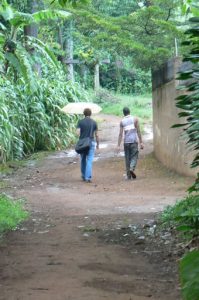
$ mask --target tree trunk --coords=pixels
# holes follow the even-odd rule
[[[94,89],[96,93],[99,89],[100,87],[99,70],[99,64],[98,62],[95,66],[94,75]]]
[[[38,34],[38,25],[34,23],[33,24],[25,26],[24,27],[24,32],[25,36],[32,36],[37,38]],[[38,0],[27,0],[27,12],[32,14],[33,13],[39,10],[38,9],[39,4]]]
[[[70,21],[69,25],[68,36],[66,44],[66,59],[71,60],[72,62],[73,58],[73,45],[72,28],[72,21]],[[74,70],[73,63],[68,63],[67,68],[68,72],[67,76],[70,81],[74,82]]]
[[[81,67],[81,72],[84,89],[85,88],[87,87],[87,81],[88,73],[88,69],[86,65],[84,64],[82,64]]]
[[[25,41],[27,41],[27,37],[33,37],[37,38],[38,36],[38,32],[39,28],[37,24],[34,23],[26,26],[24,26],[24,31]],[[38,11],[39,5],[39,1],[37,0],[27,0],[27,12],[29,13],[33,13],[37,11]],[[41,65],[37,63],[37,65],[35,62],[34,67],[34,69],[40,76],[41,72]],[[35,50],[34,48],[31,48],[26,45],[26,48],[29,53],[34,54]],[[40,3],[41,5],[41,0]]]
[[[63,38],[63,29],[61,24],[58,24],[58,43],[60,44],[62,51],[64,49]]]
[[[116,91],[119,92],[120,92],[122,87],[122,83],[121,80],[122,82],[121,74],[122,62],[117,58],[115,62],[115,71],[116,81],[115,79],[116,87]]]
[[[62,24],[59,23],[58,26],[58,42],[61,48],[61,50],[65,51],[64,50],[64,46],[63,33],[63,28]],[[63,65],[65,68],[65,62],[64,64],[65,56],[62,54],[58,56],[58,59]]]

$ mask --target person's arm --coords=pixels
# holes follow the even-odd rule
[[[99,149],[99,141],[98,130],[95,130],[95,134],[96,144],[96,148]]]
[[[143,140],[142,142],[142,137],[140,129],[139,122],[138,118],[135,118],[135,124],[134,122],[135,126],[136,130],[137,128],[137,133],[140,145],[140,148],[143,149],[144,147]]]
[[[120,124],[120,129],[118,139],[118,146],[117,144],[118,152],[120,150],[120,146],[122,141],[123,133],[123,127],[121,123]]]
[[[79,139],[81,131],[80,128],[80,121],[78,121],[76,128],[76,133]]]
[[[77,136],[80,137],[80,128],[77,128],[76,131]]]

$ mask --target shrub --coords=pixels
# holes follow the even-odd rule
[[[185,232],[187,232],[192,235],[197,234],[198,234],[199,226],[199,195],[191,195],[186,198],[178,202],[173,206],[168,206],[163,212],[161,216],[161,219],[164,224],[171,226],[173,226],[178,230]]]

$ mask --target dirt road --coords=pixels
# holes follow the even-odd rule
[[[94,161],[94,178],[91,184],[83,183],[80,178],[79,162],[73,151],[69,150],[50,154],[43,159],[36,161],[29,161],[26,167],[18,169],[13,175],[6,179],[9,186],[6,191],[13,196],[27,198],[26,205],[31,214],[30,219],[16,231],[9,234],[0,245],[0,300],[97,300],[101,299],[116,300],[175,300],[180,299],[178,281],[176,257],[172,253],[172,244],[143,236],[139,228],[147,227],[156,214],[165,206],[174,202],[185,195],[185,190],[191,184],[192,179],[179,176],[166,169],[155,160],[152,153],[152,142],[150,132],[145,136],[145,149],[141,152],[137,170],[137,179],[132,181],[126,181],[124,177],[125,169],[122,153],[116,157],[114,151],[117,139],[119,119],[115,117],[100,115],[98,119],[100,126],[101,148]]]

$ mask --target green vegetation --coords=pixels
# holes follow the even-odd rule
[[[182,71],[179,76],[179,79],[185,84],[180,88],[184,91],[176,100],[176,106],[180,109],[179,118],[184,118],[182,122],[173,126],[174,127],[183,127],[185,136],[188,141],[191,150],[195,150],[196,154],[191,165],[192,168],[199,168],[199,87],[198,83],[199,63],[199,8],[196,1],[191,1],[185,0],[183,8],[185,12],[189,8],[195,16],[190,19],[191,24],[191,28],[186,31],[186,41],[184,41],[183,45],[188,47],[188,53],[184,56],[183,61],[189,62],[190,66],[189,71]],[[166,208],[162,215],[162,221],[169,227],[174,227],[185,234],[185,238],[189,238],[191,245],[192,239],[198,240],[199,234],[199,173],[198,173],[194,184],[188,190],[190,194],[187,198],[182,200],[175,205]],[[197,248],[184,255],[180,263],[180,279],[181,281],[183,300],[199,300],[199,250]]]
[[[81,6],[78,10],[68,9],[74,14],[76,22],[75,26],[78,42],[81,49],[76,51],[77,56],[82,55],[88,64],[93,64],[97,61],[109,58],[112,62],[119,61],[124,65],[128,58],[128,67],[135,66],[140,67],[145,70],[152,67],[156,67],[166,59],[174,54],[175,48],[174,38],[184,38],[180,28],[181,24],[179,20],[181,0],[161,0],[147,1],[117,0],[111,1],[103,0],[99,1],[93,0],[87,7]],[[120,71],[120,67],[117,67],[118,71]]]
[[[0,4],[0,137],[0,161],[4,163],[11,160],[24,158],[35,152],[40,151],[60,149],[69,145],[74,142],[77,117],[63,114],[60,109],[69,102],[85,101],[93,99],[102,105],[104,113],[122,115],[122,108],[127,105],[133,114],[138,116],[142,123],[151,121],[152,117],[151,97],[149,93],[151,86],[150,79],[151,69],[155,69],[167,59],[175,55],[175,41],[185,41],[178,49],[180,54],[185,53],[184,60],[193,63],[188,72],[181,73],[180,80],[192,80],[184,89],[190,93],[185,93],[177,99],[177,105],[181,110],[178,117],[183,118],[184,123],[176,126],[183,126],[188,137],[188,145],[197,152],[191,167],[199,167],[199,87],[198,83],[199,75],[199,9],[196,1],[186,0],[159,0],[147,1],[125,0],[26,0],[2,0]],[[199,173],[195,182],[188,192],[192,194],[174,206],[166,209],[162,216],[164,223],[173,226],[192,237],[198,235],[199,225]],[[198,252],[193,252],[184,257],[180,266],[184,300],[199,300],[198,281]],[[23,211],[21,202],[11,200],[6,196],[0,195],[0,232],[16,228],[17,224],[27,218],[27,213]],[[181,28],[190,26],[181,13],[191,9],[195,17],[191,20],[193,27],[184,34]],[[87,90],[95,87],[95,98],[93,92],[88,95]],[[100,84],[105,91],[100,92]]]
[[[76,117],[74,116],[67,115],[61,112],[61,108],[70,101],[75,101],[83,99],[86,100],[86,93],[77,85],[72,85],[69,83],[66,85],[62,72],[58,72],[53,75],[48,74],[48,78],[38,78],[39,87],[34,93],[29,93],[27,89],[20,84],[12,86],[9,81],[4,81],[1,86],[2,90],[1,99],[0,116],[3,126],[0,130],[0,139],[2,160],[4,161],[22,158],[25,155],[41,150],[52,150],[68,146],[75,139],[74,130],[75,132]],[[55,81],[55,76],[59,76],[59,82]]]
[[[186,255],[181,261],[180,264],[180,269],[181,279],[182,291],[183,299],[188,300],[198,300],[199,294],[199,251],[194,250]]]
[[[94,87],[94,78],[95,68],[99,63],[100,69],[100,82],[103,88],[105,88],[124,93],[146,93],[150,87],[150,74],[151,68],[156,68],[164,61],[174,55],[175,51],[175,38],[179,41],[183,39],[183,34],[181,28],[184,23],[184,17],[182,20],[180,11],[181,0],[156,0],[152,1],[118,0],[111,1],[103,0],[87,1],[89,5],[79,5],[75,8],[68,4],[69,1],[63,1],[64,8],[72,13],[72,18],[58,23],[59,32],[62,38],[58,40],[56,30],[54,25],[49,25],[47,30],[51,39],[57,39],[58,43],[53,43],[53,46],[59,54],[61,60],[64,60],[66,47],[69,37],[73,39],[73,57],[81,61],[81,65],[76,64],[72,66],[76,72],[75,77],[87,88]],[[57,9],[57,1],[54,1],[52,7]]]
[[[63,66],[58,62],[57,58],[49,46],[45,44],[39,38],[22,34],[21,29],[32,26],[32,22],[39,22],[50,19],[59,18],[67,18],[71,14],[66,12],[57,10],[44,10],[30,14],[17,11],[4,0],[0,7],[0,71],[2,74],[0,81],[0,154],[1,162],[5,162],[9,160],[18,159],[40,150],[53,150],[68,146],[75,138],[74,132],[76,121],[76,117],[67,115],[61,112],[61,108],[69,102],[81,101],[82,100],[87,101],[87,96],[85,92],[78,83],[67,82],[65,72]]]
[[[70,0],[38,1],[3,0],[0,5],[0,71],[1,75],[0,84],[0,158],[2,162],[15,159],[21,159],[37,151],[61,149],[73,143],[75,138],[74,131],[77,118],[63,114],[59,109],[69,102],[84,101],[89,100],[85,89],[100,88],[95,82],[100,82],[101,86],[111,91],[133,95],[149,92],[151,87],[151,67],[156,67],[174,53],[174,38],[182,39],[183,35],[180,29],[179,14],[180,1],[160,0],[138,2],[129,0],[101,1]],[[121,107],[128,104],[134,113],[144,120],[151,120],[151,104],[143,96],[139,99],[125,100],[125,96],[119,95],[118,103],[103,105],[105,112],[111,112],[109,108],[113,108],[112,113],[121,114]],[[71,63],[65,62],[69,59],[79,60],[79,63]]]
[[[191,165],[192,169],[199,166],[199,87],[198,83],[199,75],[198,77],[199,67],[199,30],[199,17],[190,18],[190,22],[193,24],[191,29],[185,32],[188,36],[187,39],[183,44],[187,46],[191,46],[191,50],[189,51],[188,55],[184,56],[184,61],[191,63],[189,71],[184,72],[180,72],[179,79],[185,82],[185,85],[180,88],[188,93],[180,95],[176,100],[176,106],[181,109],[180,113],[178,114],[179,118],[183,118],[183,122],[179,124],[174,125],[173,127],[184,127],[184,130],[188,139],[188,143],[191,149],[196,151],[195,157]],[[195,183],[189,190],[190,193],[194,191],[199,192],[199,171],[197,177]],[[186,83],[188,79],[190,82]],[[198,13],[199,15],[199,8]]]
[[[5,231],[12,230],[16,229],[17,225],[18,225],[23,221],[28,218],[28,214],[23,208],[23,201],[21,200],[14,200],[5,195],[1,194],[0,195],[0,234],[4,233]]]
[[[142,122],[147,122],[145,121],[151,122],[152,120],[152,99],[150,94],[143,95],[137,96],[124,95],[120,94],[115,94],[116,99],[114,102],[110,102],[106,101],[102,104],[104,114],[105,113],[120,116],[122,115],[122,108],[126,106],[130,108],[132,114],[138,116]]]
[[[164,225],[174,228],[187,234],[188,233],[189,238],[193,237],[199,233],[199,205],[198,207],[199,199],[199,195],[189,195],[188,197],[178,202],[173,206],[168,206],[163,212],[161,216],[161,221],[162,221]]]

